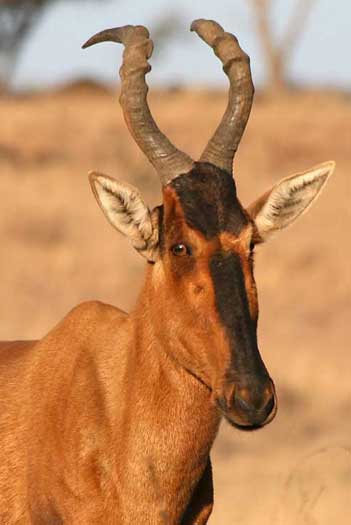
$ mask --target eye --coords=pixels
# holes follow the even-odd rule
[[[250,252],[253,252],[255,247],[255,243],[252,239],[249,246]]]
[[[191,251],[189,247],[186,245],[182,243],[179,243],[172,246],[171,250],[173,255],[178,256],[183,256],[190,255]]]

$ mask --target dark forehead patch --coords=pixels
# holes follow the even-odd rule
[[[208,240],[224,231],[238,235],[244,226],[248,224],[248,220],[237,198],[235,183],[232,176],[210,164],[200,163],[196,163],[194,169],[187,174],[178,177],[172,181],[171,185],[176,192],[183,210],[186,222],[190,227],[200,231]]]

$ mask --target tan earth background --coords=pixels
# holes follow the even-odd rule
[[[351,95],[310,91],[272,100],[257,95],[249,125],[235,162],[238,190],[243,203],[247,204],[280,178],[330,159],[336,159],[337,169],[328,186],[309,212],[291,228],[257,251],[256,272],[260,301],[259,342],[264,359],[276,383],[279,399],[279,412],[274,422],[260,432],[246,434],[223,424],[212,454],[215,486],[215,508],[210,525],[347,525],[351,523],[351,408],[350,315]],[[143,278],[144,263],[124,239],[107,224],[92,196],[87,179],[88,170],[98,169],[139,186],[150,206],[159,202],[160,190],[156,175],[130,138],[122,118],[116,93],[82,84],[59,91],[33,96],[0,99],[0,235],[1,243],[0,272],[0,339],[37,338],[43,336],[76,303],[94,298],[128,309],[133,305]],[[226,96],[223,92],[175,90],[153,94],[151,104],[156,118],[167,135],[183,149],[197,158],[225,108]]]

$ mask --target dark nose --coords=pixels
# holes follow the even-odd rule
[[[276,401],[273,383],[270,381],[262,388],[236,387],[234,395],[234,409],[242,419],[246,421],[248,425],[255,426],[260,426],[267,422],[270,416],[276,410]]]

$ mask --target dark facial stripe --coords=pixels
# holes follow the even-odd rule
[[[246,383],[248,379],[266,380],[268,374],[258,351],[256,334],[257,324],[250,316],[249,307],[243,272],[239,255],[231,252],[216,252],[210,260],[210,273],[213,281],[217,311],[225,329],[232,348],[232,359],[231,366],[228,372],[228,380],[240,383]]]
[[[164,220],[164,207],[165,206],[161,205],[156,207],[153,211],[158,210],[158,236],[159,248],[161,252],[164,250],[165,242]]]
[[[209,164],[197,163],[192,171],[187,174],[178,177],[172,182],[172,186],[176,192],[181,204],[185,219],[188,226],[199,231],[204,235],[206,239],[210,239],[224,231],[230,232],[237,235],[248,222],[246,217],[236,195],[236,190],[234,181],[231,175]]]

